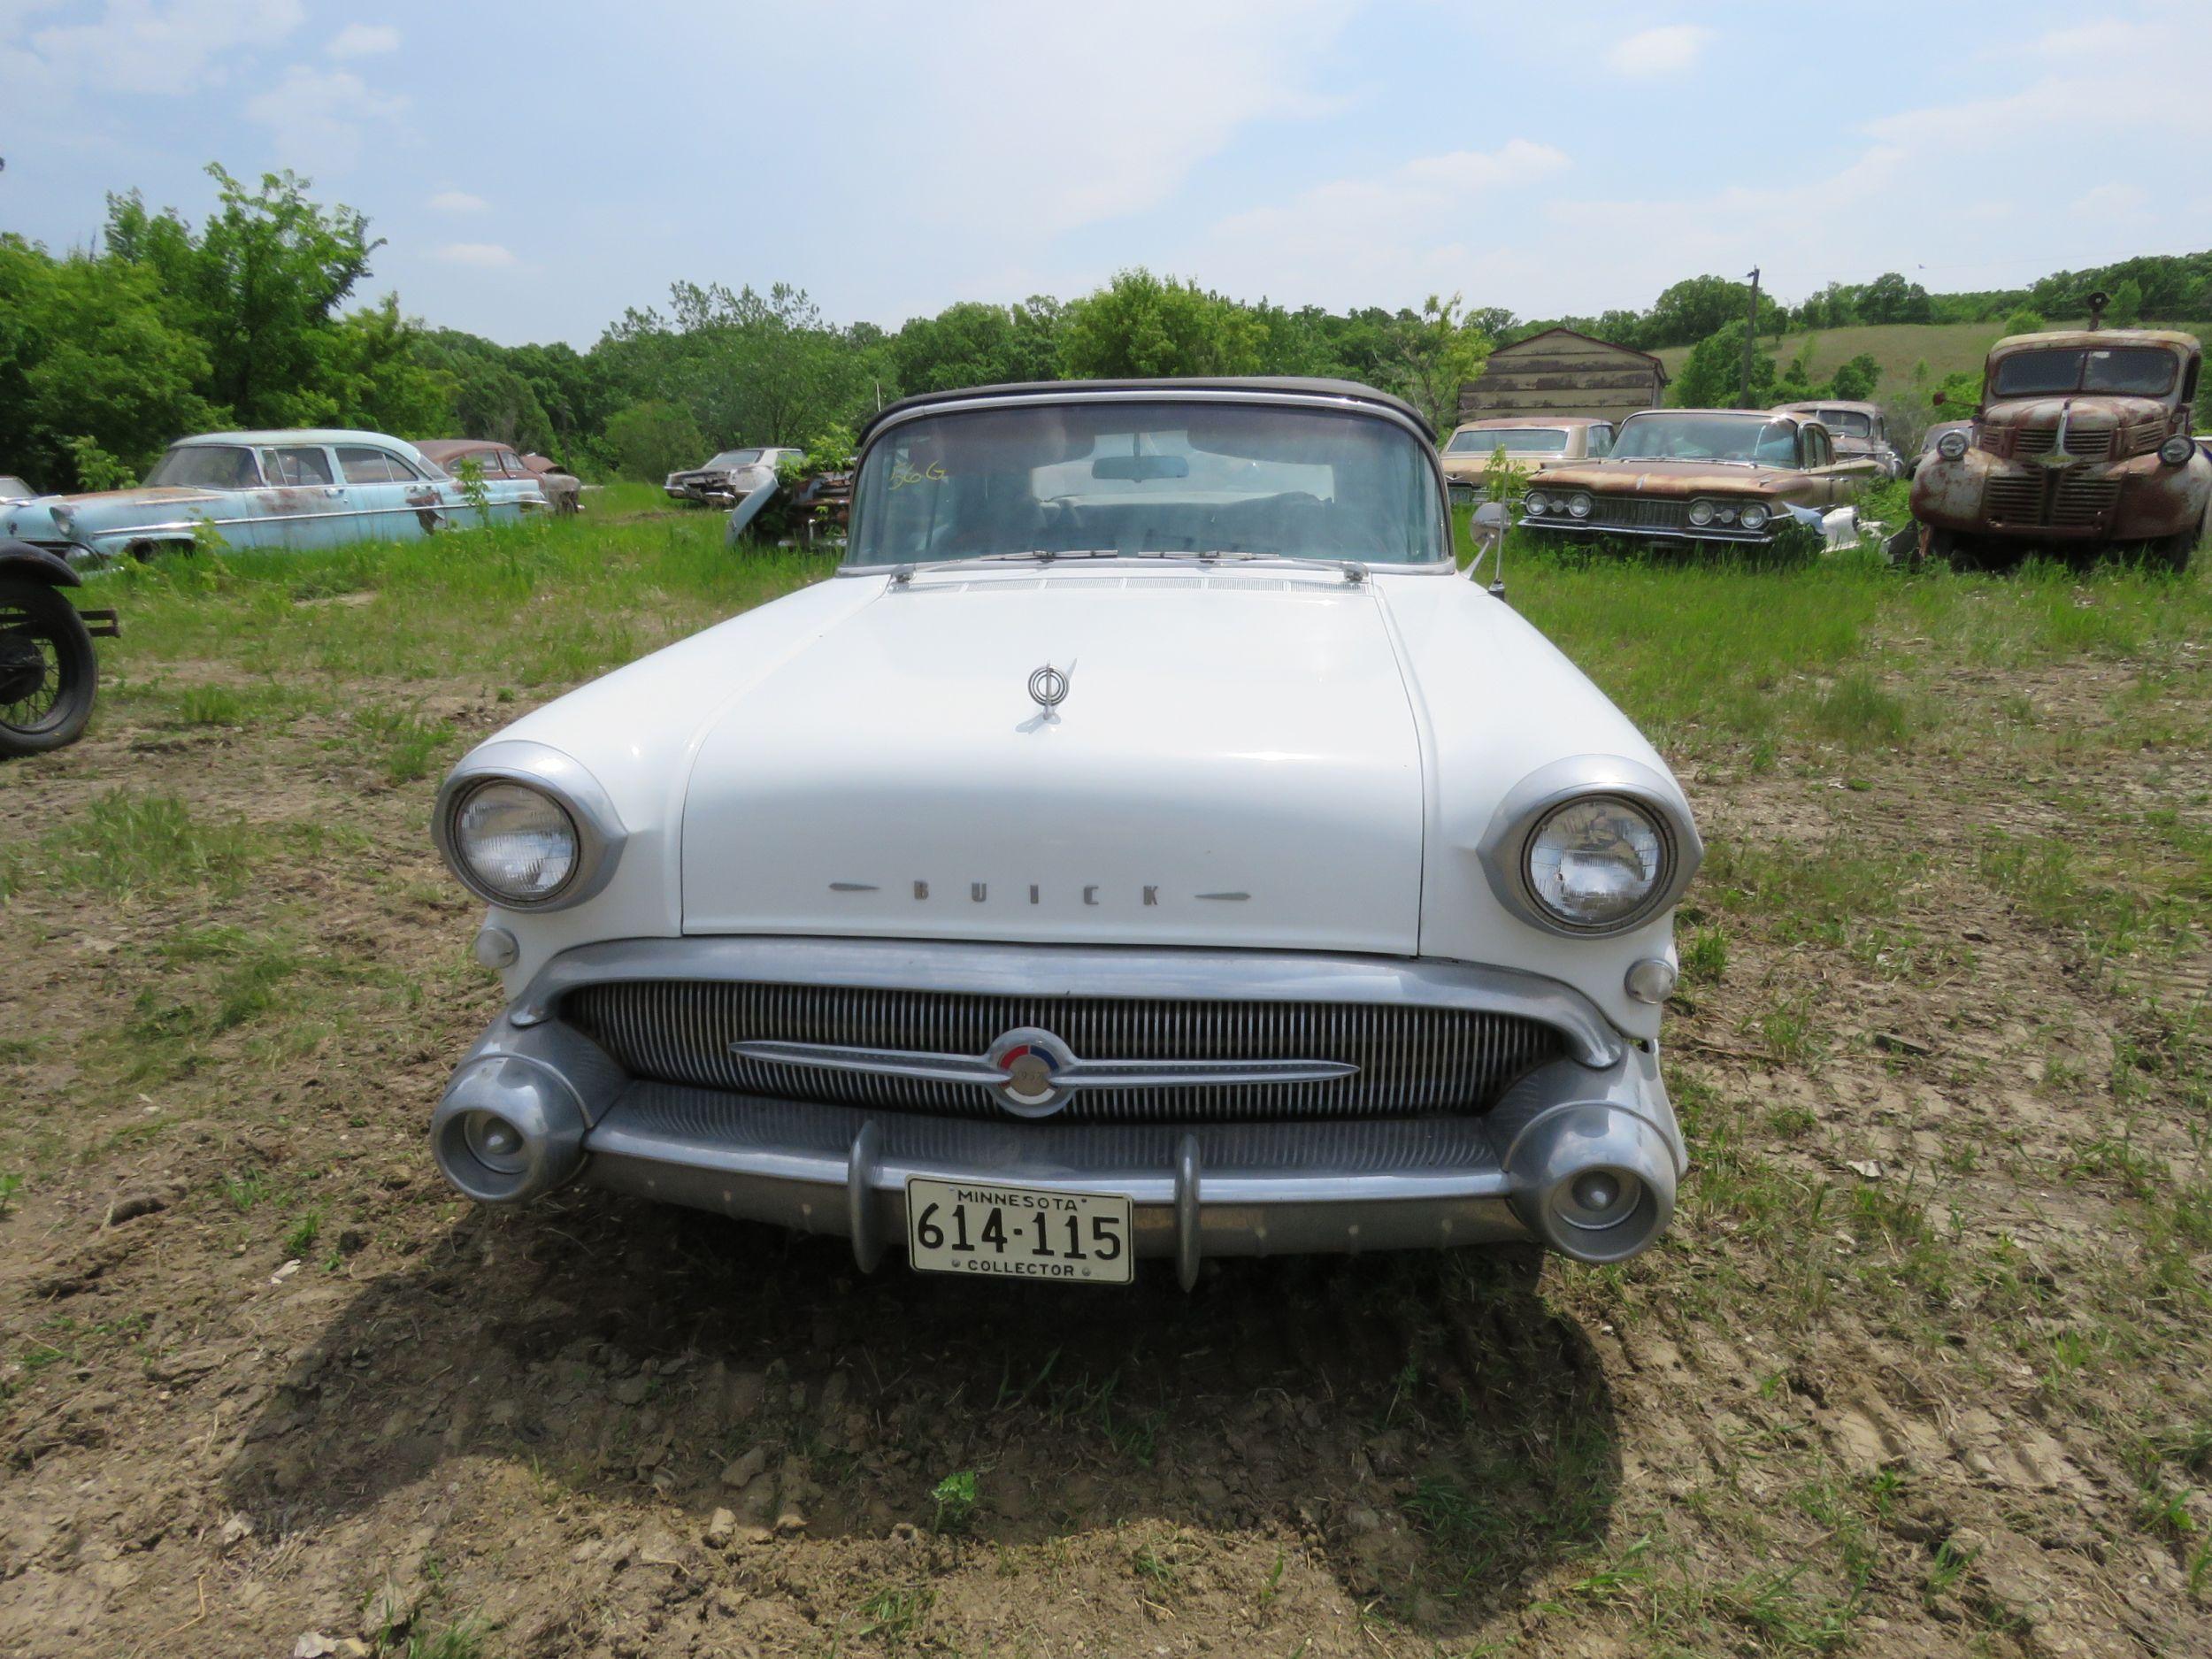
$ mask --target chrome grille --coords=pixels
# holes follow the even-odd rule
[[[1326,1059],[1356,1065],[1357,1074],[1323,1081],[1151,1088],[1083,1087],[1051,1121],[1057,1123],[1222,1123],[1482,1112],[1514,1080],[1534,1065],[1569,1052],[1561,1033],[1534,1019],[1483,1010],[1409,1005],[1027,997],[743,982],[651,980],[583,987],[566,995],[562,1014],[633,1075],[650,1081],[796,1100],[957,1118],[1006,1120],[988,1088],[742,1058],[730,1052],[733,1042],[777,1041],[979,1056],[1004,1032],[1026,1025],[1049,1030],[1083,1059]]]
[[[1681,528],[1686,526],[1687,502],[1671,500],[1600,495],[1594,497],[1592,515],[1583,522],[1594,526],[1620,528]]]

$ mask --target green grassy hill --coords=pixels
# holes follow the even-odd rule
[[[1931,386],[1953,372],[1978,370],[1989,346],[2005,332],[1998,323],[1863,326],[1817,331],[1811,363],[1811,379],[1825,380],[1839,365],[1862,352],[1873,354],[1883,372],[1876,396],[1891,396],[1910,386],[1916,364],[1926,361]],[[1780,366],[1802,349],[1807,335],[1800,332],[1762,344]],[[1671,376],[1678,373],[1692,347],[1662,349],[1658,353]],[[2212,339],[2212,323],[2160,324]],[[2082,326],[2078,320],[2052,320],[2052,327]]]

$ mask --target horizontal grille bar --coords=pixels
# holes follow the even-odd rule
[[[1560,1032],[1522,1016],[1437,1006],[1015,996],[741,982],[643,980],[584,986],[565,995],[561,1013],[634,1077],[659,1083],[949,1118],[1004,1119],[994,1090],[969,1084],[783,1064],[735,1055],[733,1043],[777,1041],[982,1056],[1003,1033],[1026,1026],[1049,1031],[1085,1061],[1326,1060],[1356,1067],[1355,1074],[1323,1080],[1078,1090],[1052,1121],[1074,1124],[1218,1123],[1481,1112],[1519,1075],[1570,1050]]]

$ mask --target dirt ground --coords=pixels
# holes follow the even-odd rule
[[[27,1175],[0,1222],[0,1653],[35,1655],[1183,1655],[1809,1653],[2176,1655],[2209,1652],[2206,1244],[2194,1008],[2208,982],[2201,954],[2173,952],[2153,996],[2098,957],[2036,879],[1988,849],[2091,840],[2115,814],[2170,799],[2202,827],[2205,753],[2102,741],[2125,666],[2022,680],[1962,671],[1940,693],[2030,734],[2019,742],[1686,777],[1715,854],[1682,931],[1703,936],[1671,1030],[1669,1071],[1698,1160],[1671,1240],[1630,1268],[1593,1271],[1499,1255],[1214,1263],[1187,1297],[1159,1263],[1126,1294],[856,1274],[842,1246],[580,1192],[513,1216],[460,1204],[432,1171],[421,1133],[453,1061],[491,1011],[494,990],[465,960],[472,908],[442,876],[424,830],[431,782],[393,785],[342,718],[179,725],[153,700],[122,699],[84,745],[0,778],[0,840],[32,849],[0,907],[0,1167]],[[66,841],[119,779],[184,803],[198,872],[72,874]],[[414,687],[465,733],[488,732],[515,710]]]

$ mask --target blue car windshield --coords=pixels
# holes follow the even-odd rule
[[[998,555],[1108,553],[1126,557],[1184,553],[1268,555],[1404,565],[1438,562],[1448,557],[1439,478],[1425,445],[1400,425],[1379,416],[1256,403],[1072,397],[1036,405],[980,407],[911,418],[869,446],[856,484],[847,566],[918,564]]]

